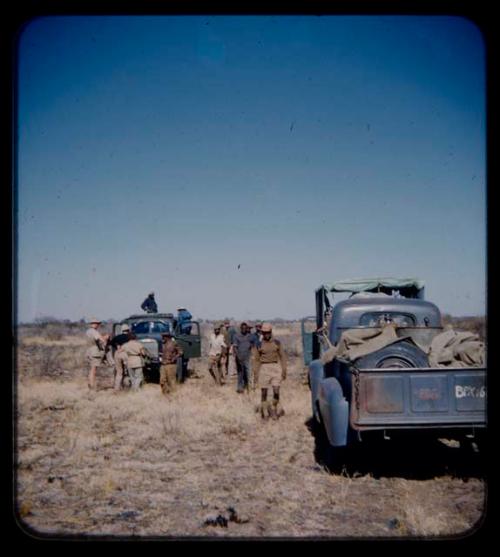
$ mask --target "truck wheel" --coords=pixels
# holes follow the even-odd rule
[[[422,368],[429,367],[428,357],[420,348],[408,342],[402,341],[384,347],[376,351],[361,357],[355,361],[356,365],[359,369],[364,369],[387,368],[391,367],[398,368]]]

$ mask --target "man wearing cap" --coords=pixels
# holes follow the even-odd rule
[[[110,343],[114,350],[114,366],[115,370],[114,385],[114,391],[116,392],[121,390],[125,372],[127,368],[127,354],[123,349],[123,345],[130,340],[129,334],[130,328],[128,324],[123,324],[121,327],[121,333],[115,336],[111,339]]]
[[[122,348],[125,352],[127,357],[127,364],[128,372],[130,377],[132,390],[138,391],[142,384],[144,379],[143,369],[144,363],[144,359],[148,356],[142,343],[138,341],[134,333],[129,332],[129,340],[125,343],[124,343]]]
[[[150,292],[147,297],[143,302],[141,305],[141,309],[148,313],[157,313],[158,311],[157,305],[154,296],[154,292]]]
[[[162,333],[163,344],[162,351],[162,363],[160,369],[160,385],[162,393],[166,395],[173,392],[175,388],[177,364],[179,358],[183,357],[183,351],[179,345],[175,341],[171,331]]]
[[[280,387],[282,380],[286,379],[287,371],[286,360],[283,348],[280,341],[272,337],[272,326],[269,322],[262,325],[262,341],[255,351],[255,363],[256,367],[255,372],[257,380],[261,387],[261,400],[260,409],[262,418],[267,419],[269,416],[276,419],[283,415],[284,411],[280,403]],[[267,396],[269,387],[273,388],[273,399],[272,404],[267,400]]]
[[[250,371],[250,366],[252,350],[255,346],[255,339],[254,335],[250,333],[247,323],[243,322],[240,325],[240,333],[236,332],[233,337],[232,347],[234,352],[238,378],[237,389],[237,393],[242,393],[249,388]]]
[[[98,329],[102,322],[96,318],[92,318],[89,322],[89,327],[86,332],[88,347],[86,355],[90,365],[90,369],[88,377],[88,388],[95,391],[96,385],[96,375],[97,367],[101,367],[106,356],[105,351],[109,335],[103,335],[98,332]]]
[[[189,325],[190,320],[191,322],[192,317],[191,313],[184,307],[177,307],[177,318],[174,326],[178,326],[178,329],[181,334],[191,334],[191,325]]]
[[[209,371],[218,386],[224,383],[222,370],[224,365],[224,355],[226,347],[223,334],[221,332],[221,324],[214,324],[214,331],[209,338],[209,348],[208,352],[209,362]]]

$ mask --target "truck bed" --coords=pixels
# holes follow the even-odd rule
[[[352,369],[353,377],[350,410],[350,424],[356,430],[371,429],[417,427],[437,427],[484,426],[486,422],[486,368],[385,368],[383,369]]]

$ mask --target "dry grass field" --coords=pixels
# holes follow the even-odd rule
[[[76,535],[109,536],[260,538],[284,537],[379,538],[464,535],[480,521],[484,509],[486,488],[479,455],[449,443],[422,441],[385,441],[375,449],[364,450],[339,474],[330,474],[322,462],[323,440],[311,427],[309,391],[301,362],[300,327],[298,323],[276,327],[275,335],[283,340],[290,360],[289,376],[281,391],[286,415],[278,421],[263,422],[254,409],[259,394],[237,395],[234,376],[224,387],[216,387],[206,368],[206,358],[190,361],[194,375],[169,399],[162,396],[158,384],[149,383],[138,393],[112,393],[112,370],[104,368],[99,371],[97,392],[87,392],[83,334],[76,331],[58,337],[36,327],[19,332],[17,351],[17,502],[19,521],[35,535],[66,536]]]

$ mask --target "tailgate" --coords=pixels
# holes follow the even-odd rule
[[[486,368],[395,368],[375,369],[353,370],[353,382],[350,419],[353,427],[358,429],[369,428],[390,427],[486,425]]]

